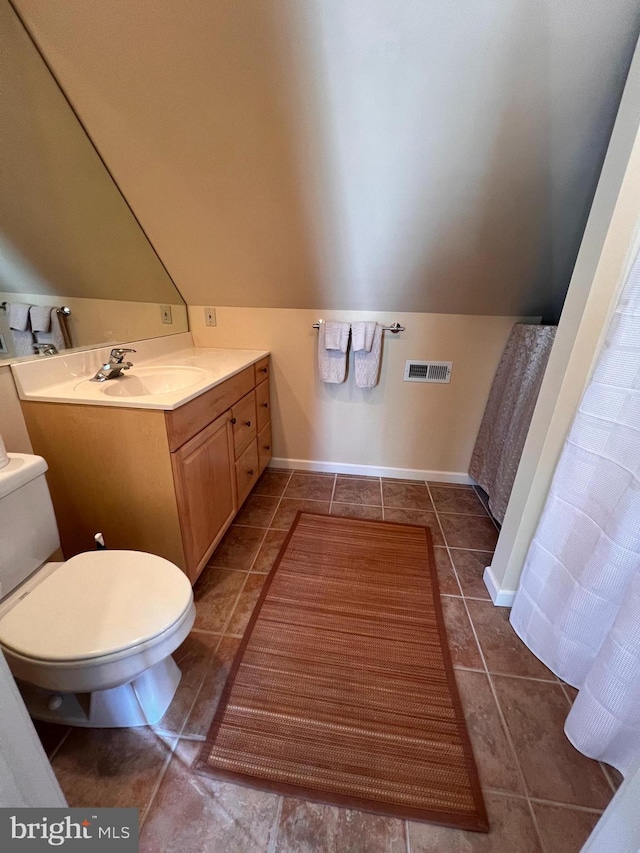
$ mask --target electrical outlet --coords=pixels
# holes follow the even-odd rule
[[[205,307],[204,311],[205,317],[205,326],[217,326],[216,316],[216,312],[215,308],[211,307]]]
[[[170,305],[160,305],[161,315],[161,320],[163,324],[172,324],[172,311]]]

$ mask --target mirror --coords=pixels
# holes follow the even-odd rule
[[[0,0],[0,127],[0,305],[10,303],[9,310],[0,307],[0,363],[14,361],[17,355],[36,356],[34,344],[51,340],[60,344],[65,333],[71,348],[84,348],[188,331],[186,305],[8,0]],[[64,306],[71,310],[67,317],[50,311]],[[27,329],[11,329],[9,324],[19,326],[27,313]],[[13,305],[42,306],[29,311]],[[48,324],[50,329],[34,331],[34,327]]]

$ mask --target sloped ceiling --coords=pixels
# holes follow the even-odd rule
[[[580,0],[443,2],[436,0],[162,0],[137,4],[128,0],[12,0],[183,295],[189,304],[388,310],[481,314],[557,314],[571,273],[640,25],[638,0]]]

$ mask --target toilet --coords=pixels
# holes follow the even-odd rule
[[[60,545],[54,512],[45,476],[48,464],[39,456],[9,453],[9,464],[0,469],[0,645],[32,717],[46,721],[86,727],[124,727],[155,724],[163,717],[175,693],[182,674],[171,655],[189,633],[196,617],[190,581],[176,565],[161,557],[137,551],[109,550],[81,553],[64,562],[46,562]]]

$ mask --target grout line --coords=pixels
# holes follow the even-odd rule
[[[529,810],[539,842],[543,851],[546,850],[537,819],[530,800],[530,792],[524,772],[503,712],[501,707],[492,677],[487,665],[486,659],[477,634],[476,628],[471,617],[467,602],[463,595],[462,600],[478,649],[484,669],[494,700],[507,743],[515,761],[522,788],[525,793]],[[450,559],[453,564],[448,543],[441,524],[439,514],[436,509],[436,517],[444,539]],[[430,497],[431,492],[427,483]]]
[[[178,736],[172,735],[173,744],[166,757],[162,768],[159,773],[148,800],[145,806],[142,810],[139,820],[139,832],[140,834],[151,810],[154,801],[167,772],[179,740]],[[161,740],[163,735],[157,735]]]
[[[612,776],[611,776],[607,767],[603,762],[599,762],[602,770],[605,776],[614,795],[617,793],[618,788],[615,783]]]
[[[406,818],[404,822],[405,826],[405,835],[406,853],[412,853],[411,848],[409,820]]]
[[[338,474],[334,475],[334,480],[331,495],[329,502],[329,514],[331,514],[333,504],[337,481],[337,475]]]
[[[259,553],[270,529],[275,529],[270,527],[264,530],[264,534],[248,570],[246,572],[247,577],[245,577],[226,619],[222,627],[222,634],[227,635],[227,630],[232,619],[248,580],[249,575],[251,574]],[[292,471],[280,497],[276,506],[272,519],[275,517],[279,509],[284,498],[284,494],[293,476],[294,471]]]
[[[386,520],[386,511],[382,478],[380,478],[380,488],[381,502],[382,516],[382,520]]]
[[[274,820],[270,833],[267,852],[268,853],[275,853],[276,849],[277,839],[279,832],[279,825],[282,811],[283,799],[283,795],[279,795]]]
[[[488,786],[482,790],[493,796],[522,800],[527,800],[536,805],[552,806],[569,810],[592,814],[602,814],[604,810],[593,807],[590,807],[532,796],[528,796],[518,792],[495,788]]]
[[[500,677],[501,678],[509,678],[518,680],[531,681],[539,683],[552,684],[557,684],[558,682],[554,679],[547,679],[536,677],[525,676],[499,672],[488,671],[491,675]],[[468,671],[477,672],[478,670],[471,667],[467,667],[456,665],[453,669],[464,671]]]
[[[74,727],[68,727],[67,732],[63,735],[58,743],[51,753],[48,757],[49,763],[51,763],[56,755],[71,733]]]

